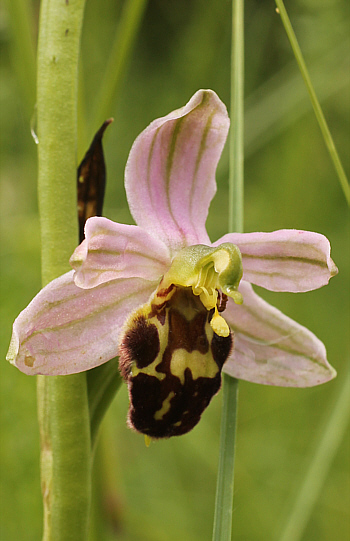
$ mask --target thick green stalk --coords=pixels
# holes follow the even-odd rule
[[[38,49],[37,96],[37,133],[39,141],[38,150],[39,167],[38,184],[42,248],[42,275],[44,284],[70,269],[68,260],[77,243],[78,233],[76,193],[76,178],[77,160],[76,156],[77,134],[77,69],[84,0],[43,0],[41,8]]]
[[[69,269],[68,260],[77,242],[78,234],[76,192],[77,92],[78,62],[81,30],[85,0],[43,0],[41,6],[37,66],[37,120],[38,152],[38,187],[42,250],[42,275],[43,285]],[[70,376],[38,377],[38,404],[41,439],[41,469],[44,506],[44,541],[83,541],[87,539],[91,482],[90,476],[91,464],[89,415],[87,395],[86,373]]]
[[[243,232],[244,145],[244,55],[244,0],[233,0],[232,19],[232,45],[231,68],[231,115],[230,148],[229,197],[229,231]],[[213,541],[231,541],[234,485],[234,467],[238,396],[238,380],[223,374],[223,400],[220,443],[220,449],[213,533]]]

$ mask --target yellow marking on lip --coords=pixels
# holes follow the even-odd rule
[[[171,406],[170,401],[171,403],[171,399],[175,396],[175,392],[171,391],[164,401],[163,401],[161,409],[157,410],[154,415],[154,420],[159,420],[163,419],[164,415],[170,410]]]
[[[152,363],[147,366],[142,368],[138,368],[135,360],[132,364],[131,373],[132,377],[136,377],[140,373],[151,376],[155,377],[161,381],[166,377],[166,373],[159,372],[156,370],[157,366],[161,363],[165,349],[167,345],[168,329],[169,329],[168,318],[166,318],[164,325],[161,325],[156,316],[155,317],[147,318],[147,322],[150,324],[154,324],[157,328],[160,342],[160,350],[157,356]],[[146,315],[148,313],[145,311]]]
[[[214,360],[210,350],[205,354],[200,353],[197,349],[190,353],[184,349],[180,348],[175,350],[172,355],[170,369],[172,375],[177,376],[180,380],[183,386],[185,382],[185,378],[184,374],[187,367],[190,369],[193,379],[196,379],[200,377],[212,378],[216,376],[219,370],[218,366]]]
[[[141,368],[137,367],[135,361],[132,365],[132,367],[131,371],[132,377],[136,377],[137,375],[141,373],[158,378],[161,382],[166,376],[166,374],[161,372],[156,372],[156,368],[160,361],[159,356],[159,354],[156,359],[149,365],[145,367]]]

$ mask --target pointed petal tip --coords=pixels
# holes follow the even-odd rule
[[[334,368],[333,366],[329,365],[329,369],[330,375],[329,381],[330,381],[336,378],[337,376],[337,372]]]
[[[229,122],[229,119],[227,109],[225,105],[219,97],[216,92],[210,89],[201,89],[196,92],[188,103],[192,101],[198,100],[198,103],[205,104],[211,104],[211,105],[215,104],[227,118]]]
[[[6,360],[11,364],[27,375],[35,375],[38,373],[34,367],[35,362],[35,358],[28,352],[24,355],[19,355],[20,343],[19,336],[17,332],[14,327],[9,347],[8,352],[6,356]]]
[[[200,89],[192,96],[185,106],[182,107],[175,110],[171,113],[166,116],[159,119],[160,121],[164,120],[180,118],[183,116],[185,116],[199,106],[206,106],[210,107],[213,111],[216,110],[222,114],[226,121],[229,125],[230,120],[228,114],[226,106],[219,97],[216,92],[210,89]],[[158,122],[157,120],[154,122]]]
[[[14,331],[13,331],[8,351],[6,356],[6,360],[11,364],[15,366],[16,366],[16,359],[18,354],[19,348],[19,341],[18,334]]]
[[[81,267],[86,258],[87,254],[87,244],[85,239],[75,250],[70,258],[69,262],[72,268],[76,271]]]
[[[339,271],[337,267],[332,259],[330,259],[328,266],[330,273],[330,278],[331,278],[337,275]]]

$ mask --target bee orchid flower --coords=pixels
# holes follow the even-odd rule
[[[304,292],[324,286],[338,270],[330,257],[330,244],[322,234],[297,230],[281,230],[268,233],[229,233],[212,244],[205,227],[210,203],[216,191],[215,172],[229,130],[229,119],[225,106],[213,91],[202,90],[197,92],[185,106],[151,123],[135,140],[126,165],[125,186],[130,210],[137,225],[118,224],[102,217],[89,218],[85,228],[85,239],[77,248],[69,261],[74,269],[45,286],[14,322],[8,360],[26,374],[65,375],[88,370],[120,355],[120,372],[128,382],[130,398],[129,424],[141,432],[153,438],[183,434],[195,425],[214,394],[219,390],[222,370],[233,377],[268,385],[306,387],[323,383],[335,377],[335,370],[328,364],[324,345],[314,334],[267,303],[254,292],[251,284],[281,292]]]

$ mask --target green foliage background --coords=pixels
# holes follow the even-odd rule
[[[324,233],[332,243],[332,255],[340,271],[327,288],[304,294],[275,294],[261,290],[262,296],[314,332],[326,343],[329,359],[338,372],[338,379],[323,386],[305,390],[272,388],[241,382],[236,469],[233,540],[278,541],[349,368],[349,222],[347,208],[273,0],[246,0],[246,167],[245,231],[270,231],[283,228],[300,228]],[[35,78],[25,30],[29,30],[34,48],[37,33],[39,1],[9,0],[0,8],[1,132],[1,319],[0,332],[1,468],[0,537],[2,541],[41,539],[42,509],[39,476],[39,440],[36,412],[35,379],[25,376],[4,361],[14,319],[40,288],[40,240],[36,186],[36,146],[30,134],[30,122],[34,124]],[[198,427],[191,434],[145,447],[143,438],[126,428],[127,392],[123,385],[103,424],[95,465],[91,541],[199,541],[211,539],[219,443],[220,393],[213,401]],[[151,120],[185,104],[198,88],[213,88],[228,106],[229,102],[230,74],[231,5],[227,0],[149,0],[124,79],[108,114],[116,119],[104,137],[108,179],[104,215],[119,222],[132,223],[123,188],[123,169],[134,138]],[[286,5],[345,169],[350,172],[349,24],[350,5],[347,0],[296,0]],[[93,118],[101,82],[124,3],[116,0],[88,0],[82,39],[79,162],[91,138],[105,118]],[[348,434],[338,448],[302,538],[306,541],[349,540],[350,523],[349,442]],[[213,240],[227,232],[228,152],[226,147],[217,174],[218,192],[209,212],[208,229]]]

